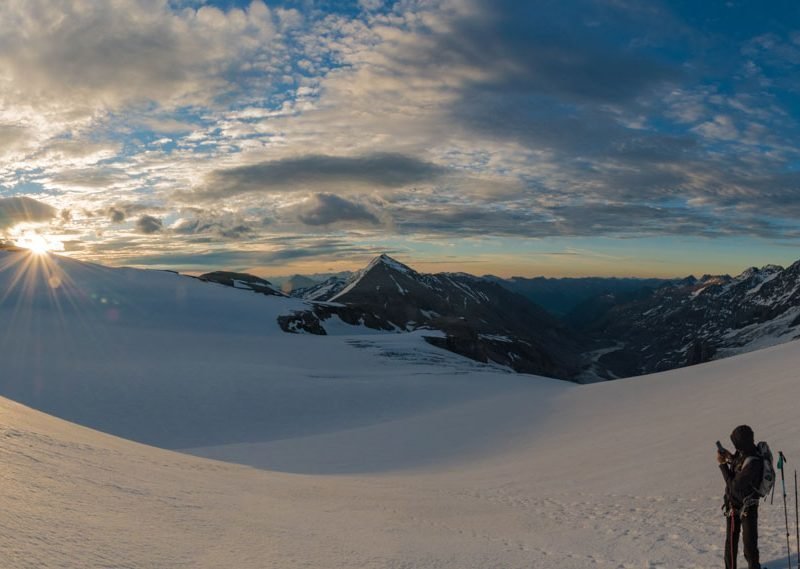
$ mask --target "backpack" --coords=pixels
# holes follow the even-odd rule
[[[743,464],[743,469],[750,461],[760,458],[762,462],[762,475],[760,485],[754,489],[759,498],[765,498],[773,489],[776,478],[776,473],[773,464],[773,455],[767,443],[763,441],[757,443],[758,457],[752,456],[746,458]]]

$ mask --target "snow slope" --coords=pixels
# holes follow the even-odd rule
[[[219,322],[217,332],[177,327],[175,311],[194,324],[191,304],[163,308],[173,315],[161,332],[148,325],[150,303],[164,302],[142,297],[132,283],[127,308],[139,307],[129,322],[123,315],[91,338],[101,347],[92,356],[88,340],[51,331],[59,322],[39,295],[2,313],[4,367],[23,371],[24,364],[48,367],[43,379],[61,384],[66,409],[82,410],[86,389],[137,381],[131,369],[148,361],[139,352],[164,360],[141,378],[152,399],[137,395],[145,404],[158,404],[159,383],[189,385],[181,376],[181,358],[202,354],[186,345],[216,350],[191,372],[210,366],[217,374],[200,375],[196,386],[221,408],[240,397],[273,396],[296,412],[273,415],[249,441],[196,449],[194,453],[256,464],[256,469],[156,449],[80,427],[0,398],[0,450],[2,457],[0,536],[4,567],[393,568],[708,568],[721,566],[724,521],[719,514],[722,481],[714,460],[714,443],[743,421],[788,456],[791,469],[800,458],[800,422],[794,413],[800,396],[800,344],[792,343],[672,372],[584,386],[491,370],[429,347],[413,336],[389,335],[332,338],[284,337],[331,342],[322,363],[287,354],[301,344],[270,343],[271,332],[246,340],[261,322],[253,310],[276,311],[269,298],[229,289],[231,310],[244,319],[247,335],[234,323]],[[775,504],[761,506],[762,561],[770,567],[786,566],[783,516],[779,493]],[[95,304],[78,298],[75,309],[64,309],[61,324],[75,336],[76,322],[100,323],[103,316],[85,316]],[[78,290],[111,273],[88,266],[68,270]],[[222,288],[198,282],[180,299],[214,298]],[[165,274],[148,290],[174,291],[178,276]],[[249,369],[261,387],[242,396],[240,378]],[[174,424],[182,429],[193,414],[177,407]],[[257,423],[228,414],[236,429],[257,427]],[[82,356],[70,362],[70,352],[51,343],[70,342]],[[222,371],[242,358],[255,358],[255,345],[268,355]],[[41,362],[32,357],[36,350],[15,337],[23,335],[40,350]],[[151,415],[129,415],[127,422],[146,421]],[[157,350],[159,342],[177,346],[179,351]],[[115,342],[125,339],[137,340],[125,350]],[[251,297],[268,304],[261,308],[248,304]],[[142,329],[156,338],[143,345]],[[329,400],[325,406],[316,398],[320,389]],[[114,361],[103,350],[114,350]]]
[[[358,426],[502,390],[511,376],[426,344],[420,335],[392,335],[383,340],[364,338],[365,329],[334,323],[335,336],[291,335],[279,330],[277,316],[309,307],[303,300],[266,296],[168,272],[104,267],[57,256],[39,257],[16,251],[0,251],[0,351],[3,355],[0,394],[62,418],[123,437],[170,448],[273,439]],[[480,369],[491,379],[468,373]]]
[[[703,568],[720,566],[723,522],[718,511],[721,480],[713,460],[713,441],[744,419],[792,460],[800,454],[798,421],[793,415],[799,389],[794,371],[800,363],[797,343],[651,377],[582,386],[537,379],[507,392],[366,428],[332,434],[331,440],[356,464],[376,454],[403,453],[403,469],[356,475],[296,475],[238,467],[147,447],[75,426],[0,399],[0,449],[3,453],[0,538],[6,567],[129,567],[508,568],[664,567]],[[762,554],[772,567],[783,565],[782,507],[762,505]],[[293,458],[324,472],[333,457],[319,453],[320,439],[297,438]],[[463,445],[463,432],[482,438],[483,446],[431,460],[432,446],[442,450]],[[732,394],[742,388],[753,391],[754,404]]]

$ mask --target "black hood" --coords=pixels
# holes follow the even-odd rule
[[[730,438],[736,449],[740,451],[752,451],[755,447],[754,438],[754,434],[751,428],[747,425],[740,425],[734,429],[730,436]]]

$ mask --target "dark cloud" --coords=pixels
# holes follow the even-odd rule
[[[420,42],[398,57],[406,57],[418,62],[434,62],[437,67],[468,67],[480,69],[482,73],[468,85],[466,96],[476,91],[535,94],[563,101],[598,104],[623,103],[681,76],[678,68],[642,49],[632,49],[638,34],[643,35],[648,31],[627,26],[625,10],[615,10],[611,4],[586,1],[540,2],[520,2],[516,0],[482,0],[475,4],[477,8],[430,33],[427,42]],[[596,18],[602,18],[604,26],[595,26]]]
[[[492,140],[513,140],[533,150],[548,150],[556,153],[557,159],[565,163],[576,160],[616,160],[640,167],[650,167],[654,164],[671,164],[696,156],[700,149],[694,134],[668,135],[625,126],[617,115],[604,108],[586,107],[578,108],[565,108],[558,102],[531,95],[517,95],[495,92],[474,92],[455,103],[450,110],[451,118],[470,132]]]
[[[110,221],[114,223],[120,223],[126,220],[126,215],[124,211],[115,207],[110,207],[107,211],[108,216]]]
[[[712,237],[721,235],[719,224],[713,217],[703,212],[687,208],[673,207],[659,207],[651,205],[633,204],[585,203],[551,208],[550,213],[555,217],[554,234],[569,236],[613,235],[618,236],[650,234],[655,235],[668,235],[673,234]]]
[[[574,204],[533,208],[495,209],[463,205],[420,208],[396,207],[390,210],[401,233],[415,234],[476,236],[487,235],[515,237],[588,237],[602,235],[621,237],[676,235],[712,238],[733,235],[748,235],[772,239],[794,237],[800,234],[800,228],[789,229],[751,215],[730,213],[720,216],[698,208],[621,203],[574,203]]]
[[[286,236],[274,242],[275,249],[268,251],[241,251],[231,250],[202,253],[170,253],[125,257],[125,262],[131,264],[172,266],[192,270],[193,267],[204,268],[212,267],[221,269],[242,270],[255,266],[266,266],[294,260],[312,258],[329,259],[333,256],[343,258],[349,255],[356,255],[361,257],[375,254],[374,248],[357,245],[345,240],[331,239],[310,240],[305,237]]]
[[[345,157],[322,155],[309,155],[214,171],[207,178],[203,186],[192,192],[190,198],[216,199],[239,194],[258,192],[317,189],[334,187],[355,188],[395,188],[435,180],[447,171],[442,167],[415,157],[392,153],[373,153],[354,157]]]
[[[0,228],[7,228],[22,222],[43,222],[48,221],[56,217],[58,211],[50,205],[28,197],[16,197],[0,198]]]
[[[702,184],[702,193],[698,187],[698,192],[709,202],[721,207],[757,215],[788,218],[793,220],[792,225],[799,226],[794,220],[800,217],[800,172],[768,172],[762,167],[755,167],[730,161],[726,164],[704,164],[705,168],[698,166],[695,170],[699,178],[696,184]]]
[[[153,234],[161,231],[163,227],[163,222],[159,219],[149,215],[143,215],[136,221],[136,227],[139,232],[146,234]]]
[[[133,216],[140,214],[146,214],[163,211],[165,209],[160,206],[135,203],[120,203],[97,211],[93,214],[105,216],[113,223],[121,223]],[[91,216],[92,212],[86,212],[86,216]]]
[[[218,237],[229,238],[234,239],[253,235],[256,229],[255,224],[237,217],[225,216],[219,216],[198,210],[193,217],[181,220],[172,227],[172,231],[180,235],[198,235],[211,234]]]
[[[341,222],[374,225],[380,225],[380,220],[368,207],[363,204],[340,197],[333,194],[321,193],[314,195],[299,207],[297,214],[298,219],[304,224],[314,226],[328,225]]]
[[[528,207],[515,209],[492,208],[466,204],[437,206],[428,203],[427,207],[414,207],[406,206],[392,207],[389,211],[397,228],[401,233],[408,234],[442,236],[517,236],[538,237],[554,235],[553,218],[540,208],[536,210]]]

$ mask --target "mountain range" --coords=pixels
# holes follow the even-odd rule
[[[534,303],[490,280],[462,273],[422,274],[386,255],[380,255],[348,279],[335,276],[315,286],[291,292],[309,302],[306,308],[283,316],[278,320],[284,331],[323,334],[335,321],[385,331],[409,331],[423,329],[441,332],[427,336],[429,342],[478,361],[503,365],[517,371],[567,379],[576,379],[589,364],[580,353],[585,339]],[[276,289],[267,281],[248,279],[237,273],[207,273],[199,278],[239,288],[250,288],[255,292],[273,294]]]
[[[387,255],[380,255],[350,277],[338,274],[321,281],[294,277],[305,286],[289,290],[288,295],[308,301],[307,308],[282,316],[281,327],[288,332],[325,334],[334,317],[345,323],[384,331],[437,330],[427,341],[475,360],[503,365],[514,370],[582,382],[633,376],[691,365],[795,339],[800,333],[800,261],[785,269],[775,265],[748,269],[738,276],[714,275],[676,279],[536,279],[483,277],[460,273],[422,274]],[[200,278],[268,294],[282,294],[267,281],[234,273],[216,272]],[[548,311],[532,299],[544,298]]]
[[[599,357],[599,361],[614,374],[620,377],[666,370],[729,356],[793,340],[800,334],[800,261],[786,268],[770,264],[761,268],[751,267],[735,277],[706,275],[698,279],[693,277],[664,285],[640,298],[618,302],[609,299],[605,307],[578,328],[591,337],[606,340],[617,348]]]

